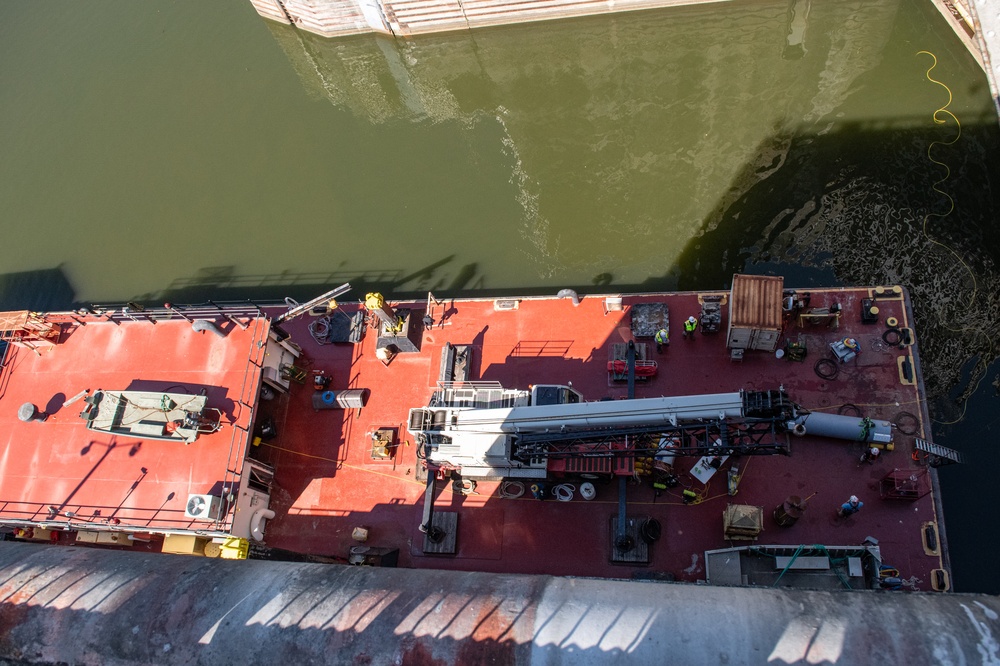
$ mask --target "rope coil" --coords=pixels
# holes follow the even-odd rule
[[[557,500],[564,502],[572,501],[576,488],[573,484],[564,483],[557,485],[553,488],[553,494]]]
[[[524,494],[525,490],[524,484],[519,481],[508,481],[503,482],[500,486],[498,492],[499,496],[504,499],[515,499],[519,498]]]

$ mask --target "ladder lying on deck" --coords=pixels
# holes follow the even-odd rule
[[[927,454],[928,464],[935,466],[943,464],[959,463],[963,462],[961,453],[953,449],[936,444],[921,438],[915,438],[915,446],[916,450]]]

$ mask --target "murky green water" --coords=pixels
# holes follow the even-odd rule
[[[962,530],[966,495],[948,487],[984,483],[992,418],[995,347],[1000,241],[993,231],[1000,136],[985,77],[927,0],[740,2],[425,37],[402,42],[376,37],[325,40],[263,21],[245,0],[142,3],[124,1],[86,3],[3,3],[0,7],[0,197],[4,236],[0,249],[0,297],[5,307],[46,307],[84,302],[314,295],[334,284],[376,285],[391,296],[434,290],[438,295],[523,289],[718,289],[739,271],[783,273],[787,285],[904,283],[913,291],[931,411],[942,422],[959,420],[975,437],[940,425],[936,437],[974,459],[965,477],[943,471],[959,586],[1000,589],[998,581],[973,583],[976,559],[973,534]],[[948,90],[924,77],[937,58],[932,75],[954,95],[942,125],[933,121],[934,111],[948,102]],[[964,414],[965,397],[976,390],[976,409]]]

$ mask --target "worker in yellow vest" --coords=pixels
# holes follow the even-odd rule
[[[656,333],[654,337],[658,353],[662,353],[663,347],[669,345],[669,331],[665,328],[661,328]]]
[[[698,326],[698,321],[694,316],[690,316],[684,323],[684,337],[686,338],[690,337],[692,339],[694,338],[694,334]]]

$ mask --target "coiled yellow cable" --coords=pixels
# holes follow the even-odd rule
[[[925,239],[949,252],[968,273],[972,281],[972,294],[968,302],[974,302],[978,292],[978,283],[975,273],[962,256],[951,247],[931,237],[928,231],[928,223],[931,217],[946,218],[955,210],[954,199],[939,186],[950,178],[950,167],[945,163],[933,157],[932,150],[936,145],[951,146],[959,140],[962,134],[961,122],[948,108],[953,100],[952,92],[946,84],[932,77],[931,72],[937,65],[937,57],[932,53],[922,49],[916,55],[928,55],[934,60],[925,73],[927,80],[944,88],[948,95],[948,101],[934,112],[932,116],[934,124],[945,125],[949,118],[954,121],[957,131],[954,137],[948,141],[933,140],[927,147],[927,156],[930,161],[944,168],[945,172],[943,176],[932,184],[932,189],[946,198],[949,204],[948,210],[943,213],[928,212],[923,218],[922,231]],[[977,328],[966,327],[958,328],[943,326],[947,330],[954,332],[974,332],[984,339],[990,351],[979,359],[978,364],[983,366],[978,379],[969,396],[977,390],[986,374],[989,358],[993,356],[994,341],[981,327]],[[965,399],[960,416],[955,420],[946,422],[934,420],[942,425],[951,425],[959,422],[964,418],[968,404],[968,398]]]

